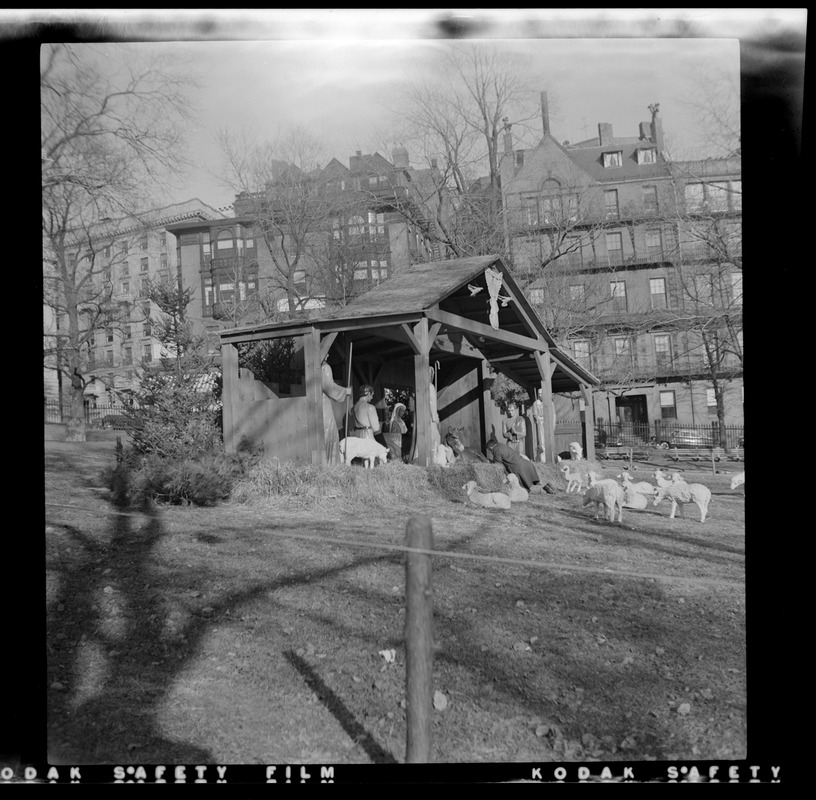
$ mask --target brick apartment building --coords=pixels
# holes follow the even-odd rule
[[[704,427],[717,418],[717,394],[721,395],[726,425],[743,425],[742,336],[741,163],[738,152],[727,158],[675,163],[666,158],[659,106],[650,106],[652,120],[640,123],[637,136],[615,137],[610,124],[600,123],[597,137],[573,144],[557,141],[550,131],[546,93],[542,93],[543,137],[535,148],[514,149],[511,125],[505,127],[502,181],[514,269],[549,330],[573,357],[603,381],[594,395],[595,419],[654,426],[660,420]],[[577,402],[559,398],[559,418],[578,410]]]
[[[433,259],[439,252],[421,231],[428,230],[427,215],[435,213],[425,203],[421,189],[428,180],[427,170],[412,169],[405,148],[395,147],[391,162],[378,153],[351,155],[348,166],[333,158],[316,176],[296,176],[289,191],[321,191],[328,199],[312,200],[317,217],[295,231],[302,218],[283,219],[270,229],[275,192],[236,195],[232,215],[213,219],[193,218],[168,224],[167,231],[176,237],[183,285],[195,289],[189,314],[209,332],[293,311],[343,305],[409,264]],[[318,184],[305,189],[298,182],[309,179]]]
[[[87,404],[109,405],[114,403],[119,392],[133,390],[139,384],[135,368],[143,361],[150,362],[160,357],[160,344],[153,335],[150,318],[157,310],[146,296],[149,281],[173,281],[177,268],[177,248],[175,235],[165,229],[167,225],[181,221],[201,221],[218,217],[218,211],[195,198],[118,220],[105,220],[95,225],[88,235],[79,236],[76,248],[67,247],[66,257],[71,265],[77,267],[79,277],[85,280],[79,301],[102,305],[109,310],[110,325],[94,334],[83,347],[80,356],[80,373],[87,382],[84,390]],[[56,369],[56,356],[46,360],[44,372],[44,394],[47,401],[65,401],[67,397],[66,376]],[[44,304],[44,336],[46,348],[52,348],[60,329],[67,327],[53,305]]]

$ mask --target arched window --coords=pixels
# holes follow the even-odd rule
[[[216,241],[216,246],[217,250],[230,250],[234,249],[233,233],[229,230],[223,230],[218,233]]]

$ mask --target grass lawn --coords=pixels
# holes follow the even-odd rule
[[[204,508],[167,506],[123,515],[112,506],[99,472],[115,458],[113,443],[45,443],[49,762],[56,764],[161,764],[402,763],[406,751],[404,614],[405,554],[379,545],[404,545],[406,524],[412,513],[430,516],[438,555],[433,559],[434,663],[433,761],[438,762],[536,762],[674,760],[740,760],[746,758],[745,489],[729,490],[730,475],[683,464],[688,480],[706,484],[714,493],[705,524],[694,506],[685,507],[685,518],[669,519],[669,504],[624,512],[622,525],[598,522],[579,494],[537,494],[507,511],[480,509],[429,485],[411,498],[396,495],[365,504],[312,493]],[[641,465],[635,480],[652,480],[649,465]],[[609,463],[608,477],[621,471]],[[419,469],[389,465],[378,469]]]

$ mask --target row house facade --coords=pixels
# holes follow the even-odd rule
[[[411,169],[405,148],[396,147],[391,162],[378,153],[351,155],[348,167],[334,158],[319,174],[307,176],[283,174],[281,181],[291,181],[282,189],[271,186],[268,192],[236,194],[232,215],[208,220],[187,220],[167,225],[167,230],[175,236],[183,285],[195,291],[189,315],[214,337],[217,329],[321,307],[343,305],[409,264],[432,259],[436,253],[421,225],[427,215],[415,186],[423,180],[422,170]],[[273,223],[275,198],[288,203],[294,191],[313,192],[308,221],[302,212],[284,212]]]
[[[743,425],[742,336],[741,168],[739,156],[677,163],[666,159],[659,106],[650,106],[652,120],[640,123],[638,136],[614,137],[611,124],[599,123],[597,138],[573,144],[557,141],[549,131],[546,94],[542,94],[543,138],[534,149],[514,149],[511,126],[506,126],[502,180],[513,265],[547,326],[577,361],[601,378],[602,386],[595,393],[595,419],[649,425],[661,420],[698,426],[717,420],[717,394],[724,407],[726,424]],[[560,398],[566,416],[574,410],[572,400]]]
[[[138,367],[161,358],[161,345],[154,335],[153,322],[158,310],[148,297],[151,282],[174,282],[177,278],[177,244],[175,235],[167,230],[166,225],[180,222],[201,221],[219,217],[218,211],[195,198],[118,220],[102,220],[76,246],[65,251],[70,268],[75,268],[82,284],[77,302],[101,306],[108,318],[108,324],[97,328],[82,347],[80,372],[86,384],[84,390],[87,404],[112,405],[138,387]],[[63,401],[66,395],[64,373],[56,368],[57,355],[45,363],[44,392],[46,400]],[[44,333],[46,341],[53,341],[66,326],[55,306],[44,304]]]

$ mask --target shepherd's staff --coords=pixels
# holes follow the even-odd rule
[[[351,389],[351,375],[352,363],[353,341],[349,342],[349,356],[348,371],[347,386]],[[345,436],[348,437],[349,433],[349,414],[350,392],[346,398],[345,430]]]

